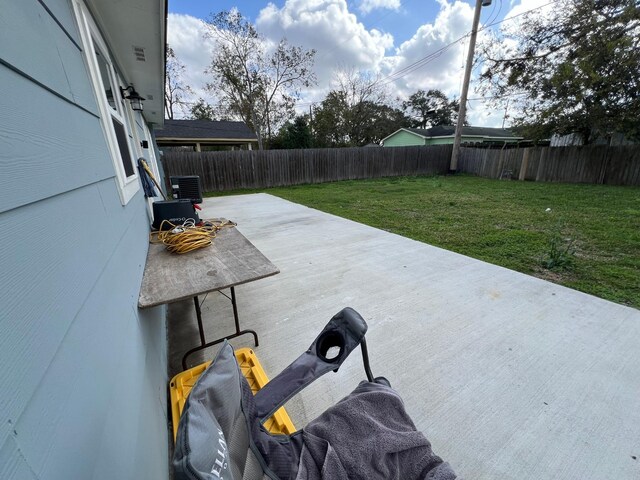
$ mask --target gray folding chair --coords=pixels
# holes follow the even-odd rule
[[[345,308],[333,317],[307,350],[254,396],[240,371],[231,346],[226,341],[216,357],[191,390],[180,419],[173,462],[176,479],[238,480],[269,479],[421,479],[448,480],[457,478],[450,467],[432,452],[430,443],[415,427],[405,410],[402,400],[384,377],[372,378],[364,336],[368,325],[354,309]],[[329,371],[336,371],[357,345],[361,346],[367,380],[360,383],[354,391],[293,435],[272,435],[262,425],[279,407],[312,382]]]

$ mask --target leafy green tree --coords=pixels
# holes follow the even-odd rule
[[[427,91],[419,90],[410,96],[407,101],[402,102],[402,107],[411,120],[411,127],[424,129],[429,127],[441,125],[455,125],[457,122],[459,106],[459,102],[455,100],[449,100],[447,96],[440,90],[436,89],[431,89]]]
[[[497,97],[496,102],[500,105],[510,99],[510,108],[516,108],[515,125],[525,127],[539,137],[557,134],[580,133],[586,143],[621,132],[631,138],[640,138],[640,17],[640,7],[637,0],[558,0],[554,5],[552,14],[523,16],[517,25],[494,34],[482,44],[479,50],[484,72],[481,77],[482,91]]]
[[[216,120],[215,108],[207,103],[203,98],[199,98],[197,102],[193,104],[190,110],[191,118],[197,120]]]
[[[406,126],[408,121],[402,111],[389,104],[388,94],[384,86],[375,78],[366,72],[347,71],[343,70],[338,73],[336,80],[337,88],[331,91],[314,111],[313,128],[316,146],[324,147],[361,146],[370,143],[377,143],[386,136],[402,126]]]
[[[353,125],[359,127],[349,132],[352,144],[361,146],[371,143],[378,144],[382,139],[400,128],[408,125],[409,120],[401,110],[385,104],[379,104],[371,102],[363,102],[353,107],[349,116],[355,118],[365,118],[367,122],[355,124],[355,121]]]
[[[262,149],[278,126],[294,116],[295,101],[299,98],[299,89],[315,84],[315,79],[312,69],[315,54],[314,50],[307,51],[299,47],[289,45],[284,38],[277,44],[271,53],[267,52],[266,43],[263,37],[259,35],[254,26],[249,22],[236,10],[214,14],[207,22],[209,29],[207,37],[215,42],[215,49],[211,64],[207,71],[212,77],[212,81],[206,87],[218,98],[228,114],[242,119],[255,133],[258,139],[259,148]]]
[[[341,91],[330,91],[318,108],[314,109],[312,123],[315,141],[314,142],[315,146],[320,147],[343,147],[349,145],[349,140],[347,132],[347,119],[349,108],[346,98],[346,93]]]
[[[302,115],[296,117],[293,122],[288,122],[282,126],[277,136],[273,138],[270,144],[270,149],[298,149],[311,148],[313,145],[313,140],[308,122],[308,116]]]
[[[315,141],[315,145],[319,147],[337,147],[362,146],[371,143],[379,143],[381,139],[398,129],[409,125],[409,120],[401,110],[385,104],[380,104],[370,101],[364,101],[351,105],[346,101],[346,93],[341,91],[331,91],[314,112],[313,128]]]

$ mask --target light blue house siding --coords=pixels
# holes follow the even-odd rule
[[[420,136],[404,130],[400,130],[393,135],[385,139],[384,145],[385,147],[400,146],[420,146],[425,145],[425,139]]]
[[[124,207],[118,193],[114,168],[101,126],[97,105],[83,58],[73,10],[68,0],[3,0],[0,13],[0,281],[0,479],[167,479],[166,337],[164,309],[137,310],[137,300],[148,244],[147,203],[140,189]]]
[[[426,129],[402,128],[382,139],[382,143],[384,147],[446,145],[452,145],[454,142],[455,126],[437,126]],[[462,130],[461,141],[462,145],[467,144],[488,143],[493,144],[516,143],[524,138],[513,135],[509,130],[487,127],[464,126]]]

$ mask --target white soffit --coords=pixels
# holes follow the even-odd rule
[[[145,117],[148,122],[162,126],[164,115],[164,81],[166,10],[166,0],[87,0],[88,5],[110,49],[114,60],[125,82],[133,84],[137,92],[146,99],[143,104]]]

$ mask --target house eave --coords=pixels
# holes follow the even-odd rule
[[[168,142],[175,143],[183,142],[184,143],[230,143],[230,142],[243,144],[248,143],[258,143],[257,139],[229,138],[198,138],[176,137],[166,137],[156,136],[156,140],[159,144]]]
[[[96,0],[85,0],[110,50],[115,63],[125,82],[134,85],[136,91],[146,99],[143,104],[145,120],[159,127],[164,123],[164,85],[167,0],[130,0],[126,2],[118,1],[112,2]],[[142,48],[144,52],[144,61],[140,60],[133,48]]]
[[[386,137],[382,139],[380,143],[383,144],[388,139],[400,132],[403,131],[418,137],[425,140],[441,139],[450,138],[455,138],[455,135],[428,136],[422,135],[418,133],[412,131],[406,128],[401,128]],[[490,140],[511,141],[515,141],[524,140],[524,137],[501,137],[481,135],[471,135],[463,134],[462,136],[466,138],[476,138]]]
[[[523,140],[525,137],[500,137],[480,135],[469,135],[463,134],[462,136],[466,138],[479,138],[493,140]],[[424,137],[422,138],[430,139],[453,138],[455,138],[455,135],[448,135],[444,136],[440,136]]]

